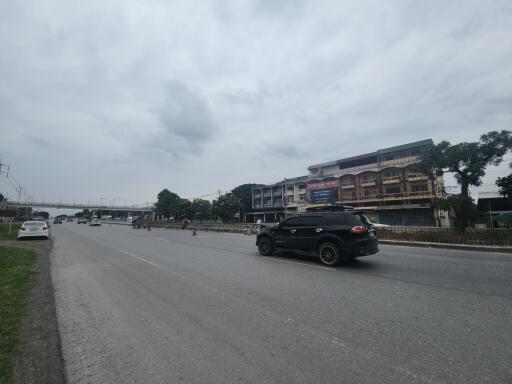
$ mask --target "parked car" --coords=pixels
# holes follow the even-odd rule
[[[89,222],[89,226],[101,226],[101,221],[97,219],[92,219],[90,223]]]
[[[20,240],[24,238],[36,238],[49,239],[49,228],[45,221],[26,221],[20,226],[17,237],[17,240]]]
[[[60,218],[55,218],[53,222],[53,224],[62,224],[62,219]]]
[[[268,256],[279,250],[315,252],[323,264],[330,266],[335,266],[345,262],[349,262],[359,257],[375,254],[379,251],[377,237],[369,219],[361,213],[350,211],[342,211],[340,212],[319,212],[290,215],[277,225],[261,228],[257,235],[256,244],[261,255]]]
[[[78,218],[77,220],[77,224],[87,224],[87,222],[86,218]]]

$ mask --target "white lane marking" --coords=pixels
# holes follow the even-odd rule
[[[127,255],[137,259],[137,260],[142,261],[149,264],[159,268],[163,268],[160,265],[153,262],[144,258],[143,258],[121,249],[119,249],[120,252]]]
[[[137,256],[129,252],[119,249],[120,252],[129,256],[136,258],[138,258]]]
[[[261,256],[261,258],[267,259],[279,262],[296,264],[324,270],[334,271],[337,269],[335,268],[319,266],[305,263],[303,263],[285,260],[269,257]]]
[[[155,239],[167,242],[171,242],[169,241],[171,240],[162,238],[159,237],[155,237]]]
[[[159,268],[161,268],[160,265],[146,259],[141,257],[142,258],[137,258],[140,260],[147,263]]]

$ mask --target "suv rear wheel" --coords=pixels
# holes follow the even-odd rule
[[[273,247],[272,242],[270,238],[266,236],[259,238],[258,245],[258,249],[261,255],[266,256],[272,255],[273,251]]]
[[[342,262],[343,258],[340,250],[336,244],[327,242],[321,244],[318,248],[317,252],[321,262],[328,266],[337,266]]]

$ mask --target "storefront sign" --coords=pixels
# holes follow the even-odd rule
[[[336,180],[331,180],[333,181],[328,181],[317,183],[313,183],[307,184],[307,190],[327,189],[331,188],[336,189],[338,188],[338,181]]]

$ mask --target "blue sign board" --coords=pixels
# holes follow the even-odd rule
[[[311,203],[314,204],[332,204],[336,202],[337,193],[337,189],[331,189],[333,188],[329,189],[323,189],[315,190],[311,191]]]

